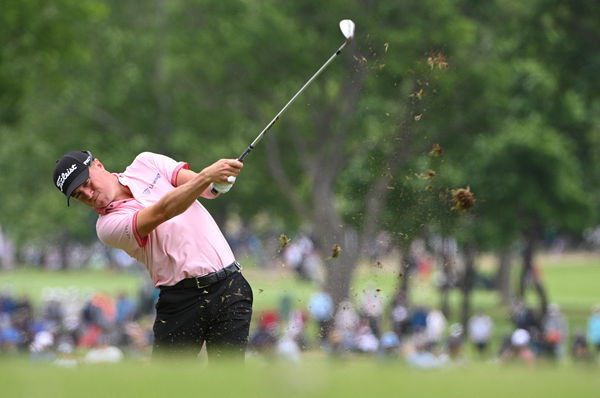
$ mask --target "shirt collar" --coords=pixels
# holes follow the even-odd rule
[[[134,200],[134,198],[128,198],[126,199],[114,201],[110,203],[105,207],[99,208],[92,209],[97,213],[101,215],[107,214],[116,209],[121,205],[131,200]],[[127,186],[129,185],[127,179],[125,175],[121,173],[111,173],[116,176],[121,184]]]
[[[97,213],[101,215],[104,215],[109,213],[115,210],[123,204],[130,201],[135,200],[134,198],[128,198],[126,199],[114,201],[109,204],[105,207],[99,208],[94,208],[93,210]]]

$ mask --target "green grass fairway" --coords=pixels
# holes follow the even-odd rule
[[[427,371],[411,368],[401,360],[384,362],[374,357],[357,357],[343,361],[327,358],[323,352],[313,350],[303,355],[301,363],[297,364],[272,361],[251,357],[244,366],[220,363],[208,364],[204,361],[139,362],[129,359],[123,363],[98,365],[80,364],[73,368],[66,368],[48,363],[34,362],[23,356],[14,357],[0,356],[0,384],[2,397],[141,397],[187,396],[250,397],[424,397],[462,398],[474,397],[541,397],[545,398],[598,397],[600,389],[599,365],[579,366],[567,360],[555,366],[541,363],[532,368],[494,363],[475,362]],[[539,261],[551,302],[559,303],[567,315],[572,331],[584,327],[592,305],[600,303],[600,261],[598,256],[567,255],[560,258],[542,257]],[[0,286],[10,285],[16,295],[29,295],[37,304],[47,288],[72,288],[82,292],[96,290],[112,294],[123,290],[135,294],[147,276],[143,274],[131,274],[92,270],[62,272],[23,269],[0,273]],[[293,306],[305,309],[314,287],[296,279],[294,274],[284,269],[266,270],[250,265],[243,271],[255,289],[255,314],[266,308],[276,309],[283,294],[291,295]],[[373,284],[390,299],[397,282],[393,267],[375,268],[364,266],[358,270],[351,293],[352,298],[357,299],[367,284]],[[499,304],[498,297],[495,292],[476,290],[473,296],[473,308],[488,311],[497,321],[497,334],[506,333],[510,328],[507,309]],[[438,294],[431,282],[419,281],[417,277],[412,284],[412,302],[434,306],[438,304]],[[454,309],[460,302],[460,292],[453,292],[450,298]]]
[[[313,358],[300,364],[269,363],[250,361],[244,366],[232,364],[176,362],[156,363],[123,363],[115,365],[83,365],[69,369],[43,364],[13,361],[0,361],[0,382],[2,386],[2,397],[78,397],[177,397],[196,396],[219,397],[379,397],[442,397],[447,398],[486,397],[541,397],[546,398],[597,397],[600,386],[597,367],[538,367],[533,369],[495,364],[471,364],[430,371],[412,369],[398,362],[385,363],[372,359],[343,362]]]

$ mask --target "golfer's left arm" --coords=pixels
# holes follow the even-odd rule
[[[180,169],[177,176],[177,186],[180,186],[192,180],[197,174],[197,173],[191,170],[187,169]],[[200,196],[208,199],[212,199],[220,196],[220,193],[214,194],[211,192],[212,188],[212,185],[209,185]]]
[[[156,203],[144,208],[137,212],[136,227],[140,237],[144,237],[161,224],[166,221],[182,213],[201,195],[215,182],[226,181],[229,176],[237,176],[243,164],[235,159],[222,159],[205,168],[199,173],[194,173],[194,177],[183,184],[178,186],[161,197]]]

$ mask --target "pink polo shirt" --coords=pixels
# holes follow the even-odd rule
[[[183,168],[189,169],[189,165],[184,162],[177,162],[167,156],[145,152],[137,156],[122,174],[117,174],[120,183],[129,187],[135,198],[113,202],[99,212],[96,228],[99,239],[108,246],[121,249],[141,263],[145,265],[155,285],[172,285],[185,278],[204,275],[218,270],[234,262],[234,255],[225,238],[211,215],[197,200],[183,213],[161,224],[145,237],[141,237],[136,228],[136,220],[138,211],[155,203],[164,195],[175,188],[178,172]],[[213,197],[208,190],[201,195],[209,198]]]

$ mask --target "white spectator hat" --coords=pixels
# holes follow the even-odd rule
[[[40,331],[34,336],[34,340],[30,345],[30,351],[36,353],[42,352],[51,346],[54,342],[54,337],[50,332],[46,331]]]
[[[511,342],[514,346],[518,346],[519,347],[524,346],[528,344],[530,340],[530,335],[528,331],[524,329],[518,329],[513,332],[513,333],[511,337]]]

